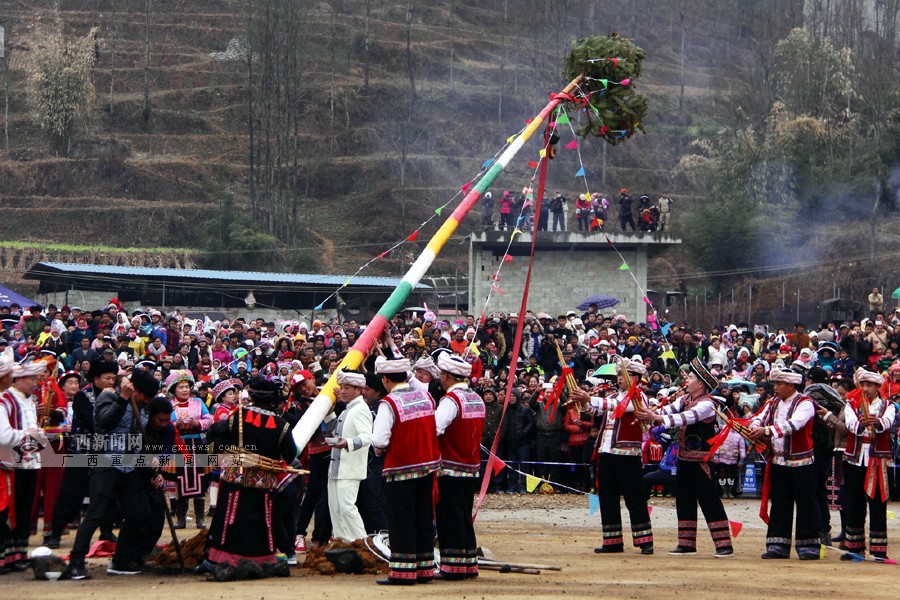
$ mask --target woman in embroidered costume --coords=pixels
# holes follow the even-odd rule
[[[878,396],[884,380],[880,374],[860,368],[854,376],[860,388],[848,394],[848,404],[844,413],[848,436],[844,458],[846,501],[846,520],[845,545],[849,551],[859,554],[865,554],[865,524],[867,509],[869,513],[869,541],[872,555],[881,558],[887,558],[887,515],[886,504],[889,496],[887,471],[891,461],[890,430],[896,418],[895,404]],[[851,555],[843,555],[842,560],[851,560]]]
[[[225,420],[216,423],[209,429],[217,451],[227,453],[221,463],[220,488],[217,508],[207,540],[207,568],[216,563],[236,564],[240,559],[248,559],[259,564],[276,562],[275,534],[273,530],[274,503],[277,489],[286,485],[293,476],[278,469],[267,468],[262,462],[285,464],[296,457],[296,448],[287,422],[272,411],[282,399],[281,384],[256,378],[250,381],[248,388],[252,405],[238,410]],[[270,460],[251,460],[260,456]],[[243,452],[243,448],[251,448],[250,452]]]
[[[203,475],[207,464],[198,464],[194,458],[198,452],[204,454],[204,434],[213,422],[213,416],[201,399],[192,396],[194,379],[190,371],[173,371],[166,380],[165,386],[174,408],[172,419],[177,433],[176,442],[184,445],[179,450],[185,457],[183,466],[177,467],[176,484],[176,528],[185,528],[188,505],[188,499],[193,497],[196,522],[196,526],[201,529],[206,527],[204,499],[208,483]]]

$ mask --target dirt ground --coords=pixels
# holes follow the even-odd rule
[[[729,518],[745,525],[735,541],[736,556],[730,559],[714,559],[711,540],[704,530],[698,531],[699,554],[692,557],[670,557],[665,552],[675,545],[676,521],[672,498],[652,498],[656,554],[645,558],[629,547],[622,555],[599,556],[592,553],[600,538],[600,514],[589,515],[587,497],[571,495],[539,496],[488,496],[475,524],[480,544],[491,551],[497,559],[514,562],[557,564],[562,571],[544,571],[539,575],[504,574],[484,570],[476,581],[442,582],[408,588],[376,586],[374,576],[322,576],[294,567],[291,578],[221,584],[206,582],[204,576],[165,577],[147,574],[131,577],[112,577],[105,574],[106,559],[90,561],[91,580],[51,582],[33,580],[30,573],[5,575],[0,580],[6,598],[39,598],[62,597],[132,600],[163,597],[194,598],[327,598],[458,598],[474,600],[492,598],[632,598],[688,597],[746,598],[814,596],[818,598],[865,596],[869,598],[894,597],[899,566],[839,561],[839,553],[830,550],[823,561],[802,563],[796,559],[772,562],[759,559],[766,531],[758,517],[758,500],[725,500]],[[888,520],[891,541],[900,539],[900,520]],[[72,535],[65,536],[60,554],[66,554],[72,541]],[[900,511],[900,505],[891,503],[890,511]]]

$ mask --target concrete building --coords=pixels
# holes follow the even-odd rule
[[[620,304],[615,307],[615,311],[639,322],[645,319],[647,307],[632,274],[643,289],[647,289],[647,260],[682,241],[665,233],[618,233],[540,232],[536,246],[528,305],[533,312],[544,311],[556,316],[572,309],[586,297],[593,294],[606,294],[619,300]],[[486,231],[472,234],[470,238],[469,312],[478,317],[493,283],[504,293],[493,292],[486,314],[519,310],[525,282],[532,239],[531,233],[523,233],[510,242],[511,231]],[[499,281],[494,283],[492,278],[508,249],[513,260],[502,268]],[[607,237],[621,253],[621,258],[607,241]],[[620,270],[624,258],[630,270]],[[612,309],[603,312],[608,315]]]

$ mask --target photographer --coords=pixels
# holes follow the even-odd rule
[[[107,566],[107,573],[113,575],[133,575],[141,573],[146,526],[151,510],[143,473],[127,460],[127,455],[139,453],[143,444],[133,442],[141,439],[142,422],[146,420],[145,408],[159,390],[159,382],[148,372],[139,370],[121,381],[120,390],[106,389],[97,397],[95,412],[96,442],[100,449],[99,461],[90,478],[90,505],[87,513],[78,528],[70,557],[69,578],[77,580],[90,578],[85,565],[85,558],[90,548],[91,540],[103,517],[118,503],[124,508],[123,521],[115,553]],[[133,413],[136,407],[141,414]]]

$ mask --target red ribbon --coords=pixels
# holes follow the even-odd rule
[[[627,410],[628,406],[640,393],[638,388],[640,381],[640,377],[635,377],[631,387],[626,395],[618,404],[613,412],[613,416],[617,419],[621,419]]]
[[[759,515],[762,520],[768,525],[769,523],[769,510],[768,506],[771,487],[771,482],[770,478],[772,463],[768,460],[766,468],[761,494],[761,499]]]
[[[488,467],[485,472],[476,502],[472,520],[476,519],[478,511],[484,499],[491,479],[490,475],[496,462],[495,458],[505,415],[516,379],[513,368],[507,383],[507,387],[504,397],[504,403],[500,422],[491,447]],[[526,314],[534,258],[535,248],[538,235],[539,219],[534,219],[533,232],[529,258],[529,264],[525,281],[519,314]],[[545,156],[540,159],[540,176],[534,209],[535,214],[540,214],[540,208],[545,186],[548,161]],[[525,319],[519,319],[516,330],[512,356],[518,356],[521,348],[523,330]],[[544,137],[545,145],[549,144],[550,130],[545,130]]]

